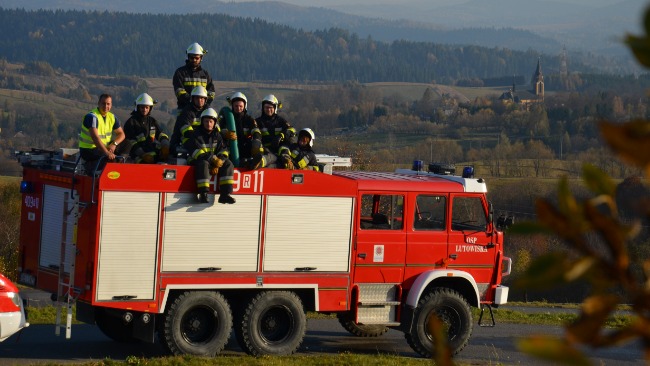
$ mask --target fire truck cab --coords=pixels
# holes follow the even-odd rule
[[[266,169],[235,172],[234,205],[220,205],[212,198],[209,204],[197,203],[192,166],[108,163],[99,175],[81,176],[52,156],[45,159],[31,158],[24,162],[20,244],[20,281],[57,294],[58,302],[76,303],[77,320],[95,324],[110,338],[120,341],[159,341],[173,354],[215,355],[222,351],[233,329],[240,346],[250,355],[284,355],[296,352],[306,331],[306,311],[336,314],[344,328],[356,336],[378,336],[393,328],[403,331],[410,346],[421,355],[431,357],[434,347],[428,324],[431,316],[436,315],[446,324],[451,350],[457,354],[468,343],[474,322],[470,307],[488,308],[507,302],[508,288],[501,285],[502,277],[510,273],[510,259],[504,256],[503,233],[495,227],[484,180],[410,170],[391,172],[336,171],[331,174],[302,170]],[[210,190],[219,190],[214,181]]]

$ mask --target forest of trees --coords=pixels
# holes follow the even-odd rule
[[[431,82],[450,84],[463,79],[500,77],[510,75],[530,75],[531,65],[541,55],[532,49],[524,52],[494,47],[447,45],[424,42],[396,41],[388,43],[360,37],[346,30],[333,28],[319,31],[309,32],[250,18],[237,18],[219,14],[167,15],[72,11],[30,11],[0,8],[0,55],[13,62],[46,61],[55,68],[74,73],[86,71],[92,74],[109,75],[137,75],[141,77],[170,77],[184,59],[184,51],[190,43],[197,41],[209,51],[204,60],[206,68],[219,80],[252,81],[256,80],[313,82],[354,80],[360,82],[386,81]],[[576,63],[571,65],[572,71],[593,72],[594,68]],[[544,56],[545,65],[559,65],[558,55]]]

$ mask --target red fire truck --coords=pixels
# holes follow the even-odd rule
[[[403,331],[410,346],[422,356],[432,356],[433,344],[428,322],[434,313],[445,323],[453,353],[457,353],[468,343],[474,322],[470,307],[487,309],[507,302],[508,288],[500,284],[503,276],[510,274],[511,260],[504,256],[503,233],[495,226],[484,180],[408,169],[395,172],[334,171],[331,175],[312,171],[275,169],[235,170],[234,205],[196,202],[193,167],[178,165],[145,165],[108,163],[100,175],[77,175],[58,154],[34,152],[20,158],[24,166],[20,242],[20,282],[51,292],[69,309],[65,327],[69,338],[73,302],[78,321],[97,324],[103,333],[117,341],[159,341],[173,354],[215,355],[222,351],[233,329],[241,348],[251,355],[284,355],[296,352],[306,331],[306,312],[335,313],[345,329],[358,336],[379,336],[391,328]],[[494,326],[493,318],[482,325]],[[211,191],[218,189],[213,181]]]

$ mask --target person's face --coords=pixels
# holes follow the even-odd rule
[[[208,132],[212,132],[214,129],[216,121],[213,118],[209,117],[206,117],[202,118],[202,125],[204,129]]]
[[[298,142],[301,147],[304,147],[309,145],[310,138],[309,137],[305,135],[301,135],[299,138]]]
[[[197,68],[200,65],[202,60],[202,56],[201,55],[193,54],[189,54],[188,57],[189,62],[190,60],[190,64],[193,68]]]
[[[194,104],[197,108],[201,109],[204,107],[207,100],[208,99],[204,97],[194,96],[192,98]]]
[[[98,108],[100,112],[102,115],[106,115],[108,113],[106,112],[110,112],[112,105],[112,99],[111,97],[107,97],[102,99],[98,102]]]
[[[148,115],[151,109],[151,106],[145,105],[138,105],[137,108],[139,113],[144,116]]]
[[[266,104],[263,105],[263,110],[265,115],[270,116],[271,116],[275,113],[275,109],[274,105],[266,103]]]
[[[245,107],[245,103],[241,100],[235,100],[232,104],[232,108],[234,113],[241,113],[244,111]]]

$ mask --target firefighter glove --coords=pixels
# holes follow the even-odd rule
[[[210,163],[211,167],[219,169],[217,168],[219,168],[223,166],[224,162],[223,160],[215,156],[214,156],[210,159]]]
[[[225,138],[228,140],[232,141],[237,140],[237,136],[235,132],[233,131],[229,131],[225,134]]]
[[[210,172],[210,175],[217,175],[219,170],[219,167],[212,167],[209,172]]]
[[[284,167],[291,170],[295,169],[295,167],[293,163],[293,161],[290,156],[286,155],[282,155],[283,163],[284,163]]]

